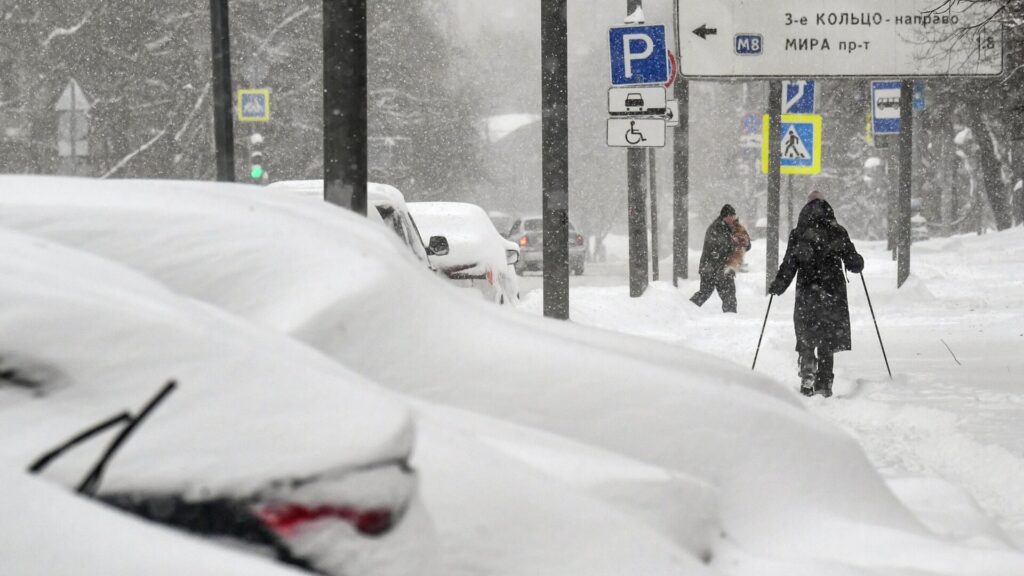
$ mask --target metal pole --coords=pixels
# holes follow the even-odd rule
[[[552,318],[569,319],[568,193],[569,179],[568,116],[567,0],[543,0],[542,4],[542,109],[543,113],[542,130],[543,226],[544,232],[543,255],[544,277],[543,283],[544,315]]]
[[[878,135],[875,140],[884,139],[887,146],[887,206],[887,250],[891,251],[893,261],[897,260],[897,225],[899,177],[898,163],[899,157],[896,139],[890,135]]]
[[[650,148],[648,156],[649,166],[649,178],[651,242],[651,255],[652,277],[653,281],[658,281],[660,276],[659,257],[658,216],[657,181],[656,168],[656,152],[654,148]]]
[[[767,202],[766,292],[777,274],[779,263],[780,192],[781,186],[781,125],[782,85],[780,80],[770,80],[769,85],[769,140],[768,144],[769,160]]]
[[[76,81],[70,82],[71,102],[71,109],[69,130],[71,143],[71,157],[72,175],[77,176],[78,172],[77,158],[76,117],[77,110],[76,105],[77,96],[76,93]]]
[[[323,0],[323,27],[324,173],[324,197],[326,201],[349,209],[364,216],[367,212],[367,41],[366,0]]]
[[[898,273],[897,284],[900,288],[910,275],[911,239],[911,211],[912,177],[913,127],[913,81],[904,79],[901,84],[900,108],[901,126],[899,137],[899,198],[898,205],[899,211],[897,235],[898,255]]]
[[[787,186],[788,190],[787,197],[787,211],[788,225],[787,230],[791,232],[794,228],[794,216],[793,175],[791,174],[787,176]]]
[[[644,177],[646,170],[646,155],[644,150],[640,148],[627,149],[627,209],[629,245],[629,276],[631,297],[641,297],[648,286],[649,274],[647,248],[646,209],[643,186]],[[627,0],[627,20],[638,8],[642,10],[642,0]]]
[[[679,103],[680,123],[674,130],[673,153],[673,170],[674,176],[673,205],[673,285],[678,287],[678,278],[688,279],[688,267],[689,173],[689,82],[679,77],[675,85],[675,98]]]
[[[231,107],[232,101],[232,85],[230,61],[230,42],[228,0],[210,0],[212,53],[214,121],[214,133],[216,152],[217,180],[231,182],[235,181],[233,119]]]
[[[752,365],[752,371],[756,368],[756,364],[758,356],[766,326],[773,300],[774,295],[770,295],[770,298],[762,328],[759,338],[755,355]]]
[[[647,245],[646,208],[644,185],[644,178],[646,170],[645,162],[646,152],[641,148],[632,148],[627,151],[628,220],[630,296],[635,297],[642,296],[648,286],[649,276]]]
[[[885,363],[890,378],[892,381],[892,373],[888,362],[887,357],[875,314],[863,273],[861,275],[863,285],[871,314],[873,320]]]

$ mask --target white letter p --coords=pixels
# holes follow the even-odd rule
[[[632,62],[635,60],[645,60],[653,54],[654,48],[654,43],[650,36],[643,34],[623,34],[623,53],[625,68],[625,74],[626,78],[632,78],[633,74],[632,69]],[[645,45],[643,51],[639,53],[633,53],[631,50],[631,45],[634,40],[642,41]]]

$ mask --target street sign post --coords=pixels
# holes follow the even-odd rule
[[[894,134],[899,134],[901,126],[900,113],[901,81],[876,81],[871,83],[872,127],[873,135]]]
[[[666,120],[662,118],[612,118],[607,121],[607,145],[613,147],[638,148],[665,147]]]
[[[821,135],[822,125],[821,115],[793,114],[782,115],[782,123],[780,133],[780,147],[779,151],[781,174],[802,174],[807,175],[821,173],[822,141]],[[769,146],[769,115],[763,115],[762,157],[762,173],[768,173],[770,149]]]
[[[695,78],[776,78],[854,76],[889,76],[896,77],[966,75],[1001,75],[1003,68],[1003,47],[1001,23],[991,17],[1001,2],[958,2],[951,9],[935,11],[936,0],[832,0],[825,2],[722,0],[711,2],[696,0],[679,0],[677,30],[679,38],[681,76]]]
[[[237,118],[239,122],[269,122],[270,118],[270,91],[267,89],[239,89],[237,95],[236,109],[237,111]]]
[[[814,80],[795,80],[793,81],[783,81],[783,105],[782,114],[813,114],[816,110],[817,99],[816,86]]]
[[[611,71],[611,83],[616,86],[650,84],[664,85],[669,79],[670,67],[666,41],[665,26],[660,25],[618,27],[609,29],[609,40]]]

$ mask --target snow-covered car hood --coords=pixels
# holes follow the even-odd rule
[[[24,469],[37,456],[92,425],[124,410],[135,413],[167,380],[176,380],[179,388],[145,420],[110,464],[102,486],[105,491],[180,493],[197,498],[246,495],[276,481],[330,473],[408,457],[413,441],[413,424],[403,402],[314,351],[276,333],[241,322],[212,307],[177,296],[143,276],[97,257],[0,229],[0,301],[0,364],[10,375],[0,383],[0,463]],[[78,481],[110,439],[108,434],[62,456],[46,473],[69,485]]]

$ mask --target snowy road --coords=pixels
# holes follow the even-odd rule
[[[889,381],[859,276],[851,275],[849,289],[854,350],[836,356],[836,396],[829,401],[819,397],[803,400],[810,409],[853,433],[896,493],[934,530],[955,538],[989,537],[1001,540],[1001,532],[1019,547],[1024,546],[1024,311],[1024,229],[1004,233],[933,240],[915,245],[912,277],[900,291],[895,289],[895,266],[882,243],[857,242],[867,261],[865,276],[895,378]],[[687,300],[697,286],[696,278],[680,282],[678,291],[665,282],[655,283],[642,299],[629,299],[624,275],[614,284],[612,275],[575,279],[570,297],[573,321],[685,345],[749,367],[768,300],[764,296],[764,243],[760,240],[749,254],[750,273],[738,277],[739,315],[722,316],[716,296],[699,310]],[[792,327],[793,289],[774,302],[756,369],[797,391],[795,340]],[[523,310],[540,315],[543,295],[538,289],[528,294],[525,282]]]

